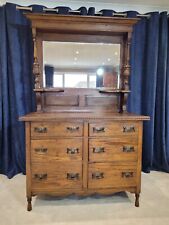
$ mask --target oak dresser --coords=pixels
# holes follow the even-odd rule
[[[34,45],[34,59],[33,72],[35,76],[35,88],[37,103],[37,112],[33,112],[21,117],[20,120],[25,121],[26,133],[26,171],[28,211],[32,209],[31,201],[33,196],[43,194],[60,196],[64,196],[72,194],[80,195],[103,194],[111,194],[116,192],[127,191],[135,194],[135,206],[139,207],[139,198],[141,183],[142,134],[143,130],[143,121],[150,118],[147,116],[135,115],[126,111],[126,104],[129,91],[128,79],[130,74],[129,55],[129,51],[133,26],[137,21],[137,19],[99,17],[65,16],[48,14],[33,14],[27,14],[27,18],[31,19]],[[43,49],[44,45],[44,41],[70,42],[103,43],[101,42],[119,44],[120,48],[120,61],[119,72],[120,76],[116,79],[116,72],[112,72],[113,79],[105,80],[107,84],[118,81],[117,88],[104,86],[98,87],[97,82],[98,78],[93,71],[93,67],[90,71],[96,80],[96,86],[93,90],[87,83],[87,88],[53,87],[45,87],[43,79],[44,69],[44,53]],[[110,77],[110,67],[108,64],[105,68],[105,76]],[[67,78],[66,71],[69,69],[64,69],[64,83]],[[77,68],[71,68],[71,71],[77,72]],[[89,68],[85,69],[85,73],[89,74]],[[78,68],[78,74],[83,70]],[[89,76],[86,82],[91,81]]]

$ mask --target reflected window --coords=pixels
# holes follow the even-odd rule
[[[87,74],[65,74],[65,87],[70,87],[83,88],[87,88]]]
[[[53,85],[54,87],[77,88],[96,88],[96,75],[94,74],[74,74],[70,73],[60,74],[54,73],[53,80]]]

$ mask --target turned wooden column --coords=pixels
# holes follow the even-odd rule
[[[128,32],[126,36],[126,41],[124,56],[124,62],[122,70],[122,89],[126,91],[129,91],[129,78],[131,70],[130,61],[130,53],[131,39],[132,33],[130,32]],[[128,110],[127,109],[126,105],[127,105],[128,94],[129,92],[128,93],[124,93],[122,97],[122,104],[123,102],[122,109],[124,111]]]
[[[41,111],[42,107],[42,97],[41,92],[38,92],[38,88],[40,90],[42,87],[43,89],[41,79],[40,66],[38,60],[37,50],[36,35],[36,28],[33,27],[32,30],[33,39],[34,49],[34,56],[33,69],[33,73],[35,78],[35,82],[33,83],[35,83],[34,87],[36,92],[36,99],[37,107],[37,111]]]

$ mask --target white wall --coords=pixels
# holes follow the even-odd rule
[[[50,8],[51,7],[52,8],[60,5],[61,6],[68,6],[72,8],[72,9],[76,9],[82,6],[89,7],[95,6],[96,10],[98,11],[102,9],[112,9],[119,12],[121,11],[134,10],[138,11],[140,13],[144,13],[152,11],[168,11],[169,13],[169,0],[136,0],[138,1],[129,0],[123,4],[124,0],[115,0],[117,1],[111,0],[96,0],[82,1],[76,0],[72,1],[66,0],[57,1],[37,0],[9,0],[9,2],[17,4],[24,6],[27,6],[33,4],[39,4],[44,5]],[[0,5],[5,4],[6,0],[0,0]]]

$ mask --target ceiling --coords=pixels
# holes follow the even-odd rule
[[[44,64],[47,64],[52,66],[57,70],[55,71],[67,68],[69,69],[72,68],[89,68],[95,68],[105,66],[117,67],[120,63],[120,44],[91,43],[65,42],[52,42],[44,41],[43,44],[43,56]]]

